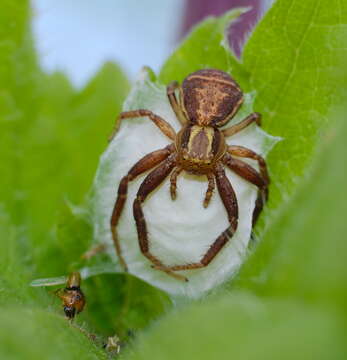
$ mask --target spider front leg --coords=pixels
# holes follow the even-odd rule
[[[224,169],[221,163],[219,162],[216,167],[215,174],[218,191],[219,191],[222,201],[227,212],[228,218],[230,224],[228,228],[220,234],[199,262],[182,265],[167,266],[165,271],[175,271],[195,269],[206,267],[216,256],[234,234],[236,232],[238,223],[238,207],[236,195],[229,180],[226,176]]]
[[[254,122],[260,126],[261,122],[261,116],[259,113],[255,112],[246,117],[245,119],[238,123],[230,127],[223,130],[222,129],[223,136],[227,137],[231,136],[239,132]]]
[[[225,165],[226,165],[233,171],[246,180],[258,187],[259,191],[258,197],[256,201],[256,205],[253,214],[253,220],[252,222],[254,226],[259,215],[263,207],[267,200],[268,196],[268,189],[269,179],[266,166],[265,160],[260,156],[252,151],[252,150],[241,147],[233,146],[228,146],[228,153],[225,154],[222,160]],[[260,173],[252,167],[246,163],[242,161],[231,156],[229,153],[237,156],[244,157],[248,157],[258,161],[259,163]]]
[[[182,110],[181,105],[178,101],[176,96],[175,91],[180,88],[180,87],[177,81],[172,81],[167,87],[167,95],[170,102],[172,108],[177,118],[181,124],[182,126],[186,125],[187,121]]]
[[[123,257],[121,251],[116,229],[120,217],[127,197],[128,183],[133,180],[139,175],[151,169],[166,159],[175,149],[174,145],[172,144],[164,148],[153,152],[148,154],[138,161],[130,170],[127,175],[123,177],[119,185],[117,198],[113,210],[111,218],[111,230],[114,243],[119,260],[124,269],[127,271],[127,266]]]
[[[150,252],[147,227],[142,208],[142,204],[150,193],[160,185],[167,177],[176,165],[177,154],[172,154],[149,174],[146,177],[140,186],[133,204],[133,212],[136,224],[138,236],[139,246],[142,253],[147,259],[153,263],[155,269],[161,270],[165,272],[169,275],[177,279],[188,281],[185,277],[174,273],[169,269],[154,255]]]
[[[176,135],[175,131],[169,123],[159,116],[155,114],[151,111],[143,109],[138,110],[121,112],[116,123],[113,131],[109,139],[110,142],[113,139],[119,128],[122,120],[127,118],[148,117],[162,132],[165,135],[172,140],[174,140]]]

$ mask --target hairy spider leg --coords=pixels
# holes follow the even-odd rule
[[[261,124],[261,115],[258,113],[254,112],[238,123],[227,128],[221,131],[225,137],[227,137],[231,136],[239,132],[254,122],[260,126]]]
[[[227,148],[229,153],[228,154],[227,152],[222,159],[223,163],[227,166],[233,171],[244,179],[258,187],[259,190],[257,199],[253,214],[252,224],[254,225],[263,207],[267,200],[268,196],[268,188],[269,180],[265,163],[263,158],[258,155],[249,149],[243,148],[237,151],[236,147],[231,146]],[[258,161],[263,165],[260,165],[260,173],[252,167],[246,163],[238,159],[233,158],[230,153],[237,156],[246,157],[245,154],[252,155],[252,159],[260,160]]]
[[[143,109],[138,110],[122,112],[120,113],[115,125],[114,129],[109,139],[110,142],[113,139],[119,128],[121,124],[121,120],[128,118],[144,117],[148,117],[166,136],[172,140],[174,140],[176,136],[175,131],[169,123],[159,116],[155,114],[151,111]]]
[[[182,110],[181,105],[178,101],[176,96],[175,91],[180,88],[180,86],[177,81],[172,81],[167,87],[167,95],[172,108],[177,118],[183,127],[187,124],[187,120]]]
[[[227,178],[222,164],[218,162],[215,176],[218,190],[227,213],[230,226],[220,234],[199,262],[182,265],[167,266],[163,271],[175,271],[195,269],[206,267],[215,257],[236,232],[238,223],[238,207],[236,195],[229,180]]]
[[[209,173],[207,175],[208,182],[208,186],[203,203],[203,205],[206,209],[210,201],[213,194],[214,188],[215,190],[215,185],[214,178],[213,174]]]
[[[165,160],[175,149],[174,145],[172,144],[162,149],[152,152],[148,154],[138,161],[130,170],[127,175],[123,177],[119,185],[117,198],[113,210],[111,218],[111,230],[113,239],[118,257],[121,264],[125,270],[127,270],[127,266],[125,261],[121,253],[121,249],[117,234],[116,228],[124,206],[127,196],[128,187],[128,183],[133,180],[139,175],[151,169],[159,164]]]
[[[149,245],[147,226],[142,209],[142,204],[150,193],[158,187],[167,177],[176,165],[177,156],[176,154],[172,154],[156,168],[149,173],[140,186],[133,204],[133,212],[136,224],[138,236],[139,246],[142,253],[149,261],[151,261],[155,268],[164,271],[169,275],[177,279],[188,281],[185,277],[174,273],[170,270],[154,255],[150,252]]]

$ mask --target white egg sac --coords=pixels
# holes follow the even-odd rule
[[[142,206],[146,221],[151,252],[166,265],[180,265],[199,261],[214,241],[228,226],[227,214],[217,190],[215,191],[208,207],[203,208],[203,201],[208,184],[205,176],[190,175],[182,171],[177,180],[177,198],[173,201],[170,196],[170,185],[169,176],[147,199]],[[117,228],[121,249],[130,273],[174,296],[199,297],[209,290],[224,282],[235,274],[244,260],[250,239],[252,227],[252,216],[257,196],[257,188],[226,168],[226,173],[236,193],[239,211],[239,219],[237,231],[234,235],[206,268],[177,272],[188,278],[188,282],[178,280],[161,271],[152,268],[151,263],[140,251],[132,206],[137,190],[149,171],[129,183],[127,200]],[[155,150],[163,148],[171,142],[147,117],[123,119],[119,130],[102,156],[93,187],[92,208],[95,240],[100,243],[113,244],[110,226],[110,220],[120,181],[135,163],[145,155]],[[124,105],[123,110],[147,109],[164,118],[177,132],[181,127],[169,103],[165,86],[151,81],[145,71],[135,84]],[[253,124],[226,140],[229,145],[239,145],[250,148],[264,157],[278,139],[268,135],[256,125]],[[253,111],[253,102],[254,94],[245,94],[245,101],[238,113],[225,127],[238,122]],[[109,246],[109,255],[117,262],[117,256],[113,246]],[[242,159],[257,169],[256,161]]]

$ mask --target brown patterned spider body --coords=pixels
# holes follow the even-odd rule
[[[237,124],[220,131],[220,127],[226,124],[237,112],[243,101],[243,94],[237,83],[226,73],[215,69],[203,69],[195,72],[187,76],[180,87],[177,82],[171,83],[167,88],[168,98],[177,118],[182,125],[182,129],[176,134],[170,124],[160,117],[147,110],[142,109],[120,113],[120,119],[147,116],[168,138],[172,139],[172,144],[148,154],[138,161],[122,179],[119,185],[117,197],[111,219],[111,230],[117,253],[123,267],[127,270],[127,265],[123,259],[116,229],[127,195],[128,183],[141,174],[154,168],[146,177],[140,186],[133,204],[133,212],[136,224],[140,249],[143,255],[151,262],[153,267],[164,272],[173,277],[187,281],[186,277],[175,272],[182,270],[197,269],[207,266],[215,257],[237,230],[238,218],[238,208],[237,199],[232,186],[223,169],[227,167],[246,180],[259,188],[258,197],[253,215],[254,224],[268,196],[268,188],[269,180],[266,164],[263,158],[251,150],[240,146],[228,146],[225,141],[225,137],[232,136],[254,122],[260,125],[260,114],[254,112]],[[203,203],[204,208],[208,206],[216,184],[221,198],[227,213],[229,224],[228,228],[217,237],[199,262],[166,266],[161,260],[151,253],[146,223],[142,209],[142,205],[150,193],[155,189],[170,175],[170,190],[172,199],[176,199],[176,179],[182,170],[193,174],[207,176],[208,186]],[[249,158],[257,161],[259,166],[258,171],[238,158]],[[176,97],[176,91],[179,91],[179,98]]]

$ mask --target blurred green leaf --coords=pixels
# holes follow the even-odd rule
[[[95,339],[94,342],[89,339],[87,334],[74,325],[67,326],[66,320],[61,317],[48,312],[35,309],[7,308],[2,308],[0,316],[1,327],[0,332],[1,343],[0,350],[0,357],[7,360],[16,359],[23,359],[34,360],[42,358],[51,359],[75,359],[79,358],[88,359],[108,359],[105,353],[101,348],[99,339]]]
[[[64,75],[59,73],[47,75],[40,71],[32,45],[30,27],[30,9],[28,1],[4,1],[2,5],[0,17],[0,165],[1,169],[0,188],[0,304],[7,307],[6,312],[12,315],[0,320],[4,328],[26,327],[19,335],[18,344],[29,342],[33,353],[44,353],[46,348],[41,348],[31,341],[42,316],[26,316],[26,312],[36,312],[38,308],[45,309],[49,318],[51,303],[55,303],[53,310],[61,313],[63,309],[50,291],[29,287],[29,283],[35,278],[66,274],[78,261],[82,253],[88,249],[92,234],[87,215],[76,213],[77,205],[83,203],[91,184],[100,154],[107,145],[107,139],[129,88],[128,81],[117,65],[108,62],[82,91],[74,89]],[[53,353],[48,350],[46,356],[75,358],[78,353],[89,359],[88,348],[83,347],[82,342],[64,335],[64,352],[49,356]],[[48,348],[54,337],[59,338],[59,331],[69,332],[68,322],[58,319],[62,327],[58,329],[51,315],[51,321],[42,322],[42,331],[46,331],[45,339]],[[10,332],[13,341],[4,340],[3,335],[0,349],[7,348],[5,359],[19,351],[14,332]],[[84,334],[77,332],[77,337],[84,338]],[[21,322],[21,316],[27,317],[25,322]],[[91,313],[92,318],[99,314]]]
[[[99,334],[110,336],[116,331],[118,336],[122,339],[128,338],[129,334],[136,334],[151,322],[158,319],[166,310],[170,308],[171,303],[166,295],[157,289],[138,279],[130,275],[124,275],[104,274],[100,276],[93,277],[84,282],[83,288],[88,297],[88,310],[81,314],[80,321],[85,321]]]
[[[307,180],[303,183],[298,192],[292,199],[265,234],[259,247],[243,268],[238,280],[234,286],[238,286],[250,289],[260,295],[270,296],[299,297],[314,304],[321,303],[333,308],[339,308],[344,311],[347,298],[346,282],[347,278],[346,260],[347,248],[346,238],[347,226],[345,218],[347,211],[347,195],[346,191],[347,175],[347,169],[341,158],[346,155],[345,142],[347,134],[347,123],[342,120],[344,115],[338,115],[342,119],[340,126],[335,125],[330,127],[323,138],[324,145],[316,157],[314,169]]]
[[[285,302],[273,300],[261,300],[248,294],[236,294],[232,296],[228,295],[199,304],[194,304],[168,315],[160,322],[151,327],[150,331],[141,335],[134,348],[124,354],[123,359],[136,360],[149,359],[158,360],[164,359],[168,360],[173,359],[187,360],[196,359],[248,359],[289,359],[345,359],[345,342],[343,334],[344,327],[338,316],[333,313],[292,301]]]

